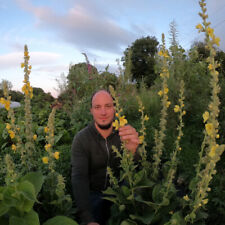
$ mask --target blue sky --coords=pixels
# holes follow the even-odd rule
[[[161,34],[165,33],[167,41],[169,38],[169,24],[174,20],[177,25],[179,44],[187,50],[194,41],[202,39],[204,35],[197,33],[195,27],[202,19],[197,15],[200,10],[197,0],[96,0],[0,0],[0,81],[3,79],[9,80],[13,85],[13,89],[20,90],[22,86],[23,74],[20,64],[23,60],[23,48],[26,43],[28,46],[31,58],[30,62],[33,67],[30,77],[31,85],[35,87],[40,87],[47,92],[51,92],[55,97],[57,86],[56,79],[60,79],[61,73],[68,74],[69,65],[86,61],[82,53],[85,52],[88,56],[90,62],[96,66],[99,70],[103,70],[109,64],[110,71],[117,71],[117,66],[116,59],[121,59],[124,50],[138,38],[149,36],[155,36],[161,43]],[[221,37],[221,44],[220,48],[225,51],[225,0],[206,0],[210,20],[217,36]]]

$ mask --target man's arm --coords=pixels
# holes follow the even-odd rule
[[[87,224],[90,222],[94,221],[91,212],[90,204],[89,199],[89,186],[88,165],[88,156],[83,147],[82,141],[80,139],[77,135],[74,139],[72,146],[71,165],[72,163],[72,176],[71,174],[72,185],[73,197],[74,195],[76,205],[78,209],[78,212],[81,218],[82,222],[86,223]]]

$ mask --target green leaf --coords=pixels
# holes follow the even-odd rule
[[[7,205],[5,205],[1,200],[0,205],[0,217],[8,212],[9,208]],[[1,223],[0,222],[0,224],[1,224]]]
[[[143,200],[142,196],[138,195],[136,197],[135,195],[135,200],[139,202],[143,203],[155,209],[157,208],[159,204],[157,204],[153,202]]]
[[[9,220],[9,225],[40,225],[40,224],[39,220],[38,215],[35,211],[31,210],[30,212],[26,214],[22,217],[15,216],[11,216]]]
[[[163,197],[162,189],[162,185],[158,184],[153,188],[152,194],[152,198],[154,202],[159,203],[162,201],[162,195]]]
[[[125,196],[126,197],[128,197],[129,196],[131,191],[130,190],[128,187],[123,185],[121,188],[122,192]]]
[[[28,181],[26,180],[21,182],[20,182],[18,186],[18,189],[23,196],[27,199],[31,201],[35,201],[34,202],[36,201],[36,197],[34,185]]]
[[[133,214],[129,215],[131,219],[140,221],[145,224],[151,224],[152,221],[155,215],[153,211],[153,213],[140,216],[136,215],[131,215]]]
[[[37,197],[38,192],[39,193],[44,182],[44,177],[41,172],[31,172],[27,174],[20,179],[21,181],[25,181],[26,180],[30,182],[32,185],[33,183],[33,185],[35,189],[35,193]]]
[[[104,191],[102,192],[107,195],[112,195],[117,196],[117,192],[115,191],[110,187],[109,187]]]
[[[45,222],[43,225],[78,225],[78,223],[77,222],[73,220],[68,217],[64,216],[58,216],[54,217]]]
[[[126,220],[122,221],[120,225],[136,225],[138,224],[134,221],[132,221],[128,219],[129,220]]]

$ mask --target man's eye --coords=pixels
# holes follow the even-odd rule
[[[100,109],[100,106],[96,106],[93,108],[97,109]]]

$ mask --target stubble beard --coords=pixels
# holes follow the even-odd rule
[[[110,129],[112,125],[112,120],[109,124],[103,125],[99,124],[96,122],[97,125],[100,129],[105,130],[106,130]]]

